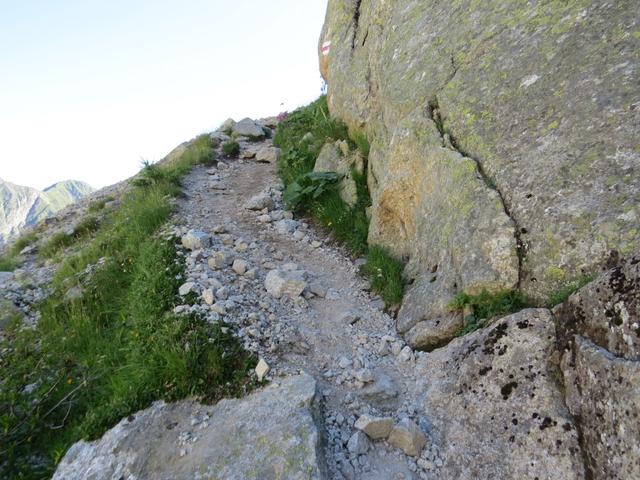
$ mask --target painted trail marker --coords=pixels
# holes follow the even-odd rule
[[[327,56],[329,54],[331,47],[331,41],[326,41],[322,44],[321,51],[323,56]]]

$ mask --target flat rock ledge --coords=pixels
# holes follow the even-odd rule
[[[223,400],[212,407],[187,400],[169,404],[157,402],[150,407],[122,421],[96,442],[77,442],[66,454],[53,477],[54,480],[86,479],[100,480],[115,479],[175,479],[179,478],[200,479],[315,479],[324,478],[318,431],[312,415],[316,386],[315,381],[310,375],[302,374],[278,381],[242,399]]]

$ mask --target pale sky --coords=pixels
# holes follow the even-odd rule
[[[200,133],[217,128],[226,118],[263,117],[292,109],[319,97],[321,86],[316,50],[328,0],[111,0],[0,0],[0,179],[41,189],[59,180],[72,179],[86,181],[97,189],[133,175],[139,168],[141,159],[158,160],[180,143]]]

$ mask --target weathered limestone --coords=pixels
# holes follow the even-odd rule
[[[434,329],[446,314],[447,298],[460,291],[519,287],[540,304],[570,281],[603,265],[612,249],[628,256],[637,245],[640,229],[640,152],[636,135],[640,128],[638,75],[640,18],[635,0],[611,2],[518,2],[455,0],[448,2],[330,0],[319,46],[321,71],[328,84],[328,100],[331,114],[345,121],[352,132],[366,132],[371,144],[368,166],[368,179],[373,205],[369,241],[386,245],[396,254],[410,257],[408,275],[415,279],[400,316],[406,330],[419,326],[409,337],[415,346],[441,343],[449,334]]]
[[[324,478],[318,431],[312,417],[312,404],[315,393],[315,381],[307,374],[282,380],[239,400],[224,400],[211,407],[189,401],[167,404],[160,402],[134,415],[132,420],[125,419],[95,442],[78,442],[67,452],[54,475],[55,480],[89,478],[96,480],[108,480],[116,478],[145,478],[163,480],[179,478],[219,478],[240,480],[250,478],[289,479],[315,479]],[[188,440],[180,443],[181,436]]]
[[[447,479],[538,478],[585,479],[583,462],[576,426],[564,402],[559,383],[560,371],[553,361],[555,349],[555,330],[552,314],[545,309],[528,309],[499,320],[490,326],[460,338],[420,359],[417,363],[418,372],[425,381],[425,413],[432,425],[431,433],[446,460],[438,478]]]

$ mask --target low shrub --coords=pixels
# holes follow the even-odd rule
[[[230,157],[234,157],[238,155],[240,151],[240,146],[238,142],[234,140],[230,140],[224,143],[223,142],[222,149],[224,154]]]

